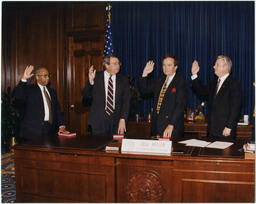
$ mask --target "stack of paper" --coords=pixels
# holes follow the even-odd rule
[[[216,141],[212,143],[205,147],[209,148],[224,149],[232,145],[234,143],[230,142],[224,142],[220,141]]]
[[[202,140],[194,139],[191,139],[187,140],[178,142],[186,145],[186,146],[203,147],[209,148],[224,149],[232,145],[233,144],[232,142],[228,142],[216,141],[212,143],[211,142],[207,142]]]
[[[202,140],[194,139],[190,139],[188,140],[187,140],[179,142],[179,143],[186,144],[186,146],[203,147],[205,147],[211,143],[209,142],[204,141]]]

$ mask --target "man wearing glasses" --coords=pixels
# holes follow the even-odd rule
[[[49,87],[49,73],[47,69],[43,67],[38,68],[35,72],[35,74],[33,74],[34,67],[32,65],[28,65],[25,70],[23,76],[21,80],[15,89],[14,95],[16,100],[24,105],[24,116],[21,122],[20,133],[20,137],[23,139],[29,140],[37,137],[44,136],[55,133],[58,131],[61,133],[68,133],[65,128],[56,93],[53,89]],[[34,84],[29,84],[27,80],[35,75],[36,83]]]

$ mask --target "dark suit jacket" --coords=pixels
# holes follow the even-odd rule
[[[186,106],[186,84],[184,79],[176,73],[172,81],[169,85],[164,96],[161,106],[160,111],[158,116],[156,110],[160,93],[166,78],[166,76],[163,76],[157,79],[152,83],[147,83],[148,77],[144,77],[140,78],[139,83],[140,91],[144,94],[148,94],[153,93],[154,96],[153,109],[151,125],[151,134],[155,136],[158,134],[162,136],[164,131],[169,124],[174,125],[174,129],[172,134],[172,138],[176,138],[183,137],[184,127],[184,110]]]
[[[36,84],[29,85],[28,83],[20,81],[16,88],[15,87],[14,95],[17,101],[22,103],[25,109],[24,112],[24,116],[21,122],[20,136],[23,138],[30,139],[42,136],[42,124],[44,120],[44,108],[43,97],[41,93],[40,87]],[[53,122],[52,126],[53,132],[57,132],[60,125],[64,124],[62,116],[56,94],[54,90],[47,86],[51,99],[52,108],[53,116]]]
[[[217,137],[222,137],[222,133],[225,127],[232,129],[230,138],[235,138],[236,127],[239,119],[241,109],[242,101],[242,89],[240,83],[229,75],[224,82],[221,87],[216,96],[215,95],[216,90],[216,86],[218,78],[216,76],[208,85],[204,86],[200,83],[199,77],[192,81],[192,87],[196,92],[198,94],[202,96],[207,96],[209,101],[208,112],[208,132],[210,136]]]
[[[107,134],[105,120],[111,119],[116,130],[113,132],[117,132],[118,123],[121,118],[125,119],[127,121],[129,111],[130,95],[130,90],[129,85],[128,78],[120,74],[116,74],[116,80],[115,103],[115,109],[110,118],[107,115],[105,111],[106,102],[105,97],[104,71],[100,71],[102,72],[97,72],[94,81],[94,85],[91,85],[88,80],[82,92],[83,98],[83,102],[86,106],[91,105],[91,109],[90,114],[88,119],[88,123],[92,128],[93,133],[98,134]]]

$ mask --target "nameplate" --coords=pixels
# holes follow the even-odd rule
[[[155,155],[164,155],[169,156],[171,155],[172,145],[172,141],[164,141],[152,140],[132,139],[123,139],[122,143],[121,152],[123,153],[132,154],[136,154]]]

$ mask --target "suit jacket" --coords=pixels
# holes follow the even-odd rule
[[[113,113],[112,113],[110,119],[107,115],[105,111],[106,101],[105,96],[106,98],[105,90],[104,75],[104,71],[100,71],[102,72],[97,72],[94,81],[94,85],[91,85],[88,80],[82,92],[84,105],[91,105],[91,109],[90,114],[88,118],[88,123],[92,128],[93,133],[102,134],[107,134],[106,127],[106,120],[111,119],[113,122],[114,127],[118,127],[119,119],[123,118],[126,122],[128,117],[129,112],[130,96],[130,90],[129,85],[128,78],[120,74],[116,74],[116,80],[115,103],[115,108]],[[117,128],[113,131],[117,133]]]
[[[225,127],[232,129],[230,138],[235,138],[236,127],[239,119],[241,109],[242,101],[242,89],[240,83],[229,75],[224,82],[218,92],[216,96],[215,95],[217,82],[218,78],[216,76],[207,86],[203,86],[198,78],[192,80],[192,87],[196,92],[198,94],[202,96],[207,96],[209,101],[208,112],[208,132],[211,136],[218,137],[222,137],[222,133]]]
[[[156,110],[160,93],[163,85],[166,79],[166,76],[162,76],[157,79],[152,83],[148,83],[148,77],[140,77],[139,83],[140,91],[144,94],[148,94],[153,93],[154,97],[152,118],[151,125],[151,135],[158,135],[156,134],[163,135],[164,131],[169,124],[174,125],[174,129],[172,134],[172,138],[176,138],[183,137],[184,129],[184,110],[186,106],[186,84],[184,79],[176,73],[173,79],[167,88],[167,89],[162,102],[159,114],[156,113]]]
[[[41,93],[40,87],[36,84],[29,85],[27,82],[20,81],[16,88],[15,87],[14,95],[17,101],[22,103],[24,106],[24,116],[21,122],[20,131],[20,136],[23,138],[30,139],[42,136],[42,130],[44,119],[44,108],[43,97]],[[53,121],[52,128],[53,132],[57,133],[59,126],[64,124],[60,108],[55,91],[51,88],[47,86],[47,88],[51,98],[52,111],[53,115]]]

